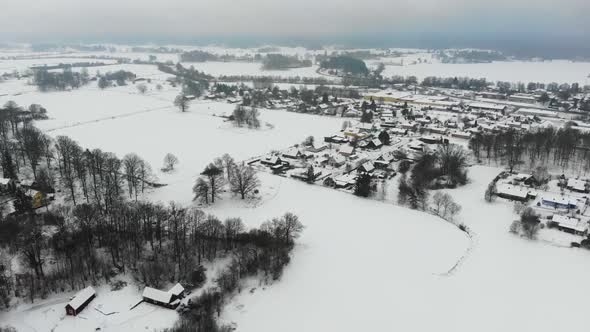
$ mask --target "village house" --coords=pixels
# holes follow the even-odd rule
[[[557,226],[559,230],[570,233],[583,236],[587,235],[588,231],[588,223],[581,220],[575,218],[571,218],[567,216],[559,215],[553,215],[552,220]]]
[[[266,157],[260,161],[263,165],[271,167],[274,166],[283,164],[282,163],[282,161],[280,157],[271,155]]]
[[[558,196],[560,197],[552,196],[547,196],[542,198],[542,204],[548,207],[551,207],[557,209],[576,209],[577,207],[577,200],[573,199],[568,196]]]
[[[96,293],[93,287],[88,286],[76,294],[65,307],[66,313],[68,315],[76,316],[96,297]]]
[[[380,149],[383,145],[383,143],[378,139],[372,139],[365,144],[364,148],[369,149]]]
[[[354,152],[354,147],[350,145],[346,144],[347,145],[342,145],[339,150],[339,153],[344,156],[348,157],[352,155]]]
[[[408,144],[408,148],[415,151],[423,152],[424,150],[424,143],[419,141],[413,141]]]
[[[350,174],[341,175],[337,177],[334,178],[334,183],[336,188],[347,188],[353,186],[356,182],[356,176],[352,174],[348,173]]]
[[[374,165],[372,161],[368,161],[364,163],[356,170],[359,172],[368,174],[374,171],[375,169]]]
[[[407,129],[399,128],[393,128],[388,131],[391,133],[391,134],[403,136],[407,135],[408,131]]]
[[[293,147],[282,153],[282,157],[290,159],[299,159],[302,155],[298,148],[294,147]]]
[[[453,133],[452,132],[452,136],[458,138],[466,139],[470,139],[471,137],[471,132],[467,131],[457,131]]]
[[[339,144],[348,142],[348,141],[345,137],[338,135],[334,135],[332,136],[324,137],[324,142],[329,143],[334,143]]]
[[[587,182],[582,180],[570,178],[567,183],[566,187],[567,189],[581,193],[587,193],[589,192],[588,187],[589,187]]]
[[[496,195],[499,197],[511,200],[523,202],[527,201],[529,197],[529,189],[518,186],[515,186],[507,184],[502,184],[497,186],[497,190]]]

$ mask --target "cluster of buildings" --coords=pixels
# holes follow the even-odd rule
[[[176,309],[180,304],[181,300],[185,297],[186,293],[184,287],[178,283],[167,291],[164,291],[149,287],[145,287],[142,296],[142,301],[138,303],[145,302],[171,309]],[[96,296],[96,292],[94,288],[89,286],[80,291],[66,304],[65,309],[67,315],[76,316],[81,312],[93,301]]]
[[[541,215],[547,218],[549,227],[554,227],[562,231],[578,235],[586,236],[588,233],[590,218],[588,214],[588,207],[590,204],[590,180],[586,179],[572,178],[567,179],[563,176],[556,180],[549,181],[545,190],[537,188],[538,182],[534,175],[522,173],[514,174],[502,173],[497,179],[496,196],[513,201],[518,201],[530,205]]]

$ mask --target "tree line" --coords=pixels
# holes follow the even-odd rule
[[[537,165],[542,165],[561,168],[562,170],[571,169],[585,173],[590,170],[590,133],[584,133],[567,126],[559,129],[547,128],[524,132],[511,129],[497,133],[476,133],[470,140],[469,145],[475,156],[479,160],[493,161],[508,166],[510,172],[522,165],[532,169]]]
[[[118,273],[129,272],[142,284],[154,287],[162,287],[171,281],[178,281],[189,287],[199,287],[203,280],[202,262],[213,261],[220,255],[231,255],[233,263],[245,268],[252,275],[254,271],[266,281],[275,280],[281,276],[282,268],[289,260],[289,253],[303,228],[297,217],[289,213],[264,223],[258,228],[248,230],[239,218],[220,219],[195,208],[187,208],[174,203],[166,204],[126,200],[121,197],[107,213],[95,203],[56,206],[51,212],[12,215],[0,220],[0,262],[15,254],[22,258],[23,271],[16,273],[8,266],[2,265],[4,270],[0,271],[0,302],[7,308],[13,296],[33,301],[54,292],[80,289],[89,284],[98,284],[111,281]]]

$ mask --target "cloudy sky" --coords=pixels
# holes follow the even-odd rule
[[[496,0],[492,1],[470,0],[364,0],[360,1],[316,0],[283,1],[279,0],[30,0],[0,0],[0,36],[4,41],[41,40],[54,41],[98,39],[185,39],[210,37],[261,36],[279,38],[302,38],[322,40],[339,37],[354,36],[396,40],[411,39],[440,40],[492,40],[496,41],[538,39],[547,41],[553,38],[590,42],[590,0]]]

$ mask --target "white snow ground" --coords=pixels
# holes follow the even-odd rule
[[[308,226],[280,283],[253,294],[241,293],[223,313],[224,321],[236,323],[239,331],[359,331],[547,331],[584,330],[585,321],[573,317],[585,317],[584,286],[590,277],[589,252],[578,249],[561,248],[519,238],[507,232],[513,217],[511,204],[499,200],[491,204],[484,203],[483,193],[488,183],[497,174],[498,169],[475,166],[470,169],[470,177],[474,180],[468,186],[448,192],[464,207],[459,219],[476,233],[474,248],[456,271],[448,277],[436,275],[455,260],[467,246],[465,238],[457,231],[441,223],[433,217],[386,204],[358,199],[352,196],[283,179],[276,201],[260,207],[263,211],[230,211],[227,215],[240,215],[249,222],[260,220],[260,215],[271,217],[285,208],[296,212]],[[222,215],[226,209],[214,211]]]

